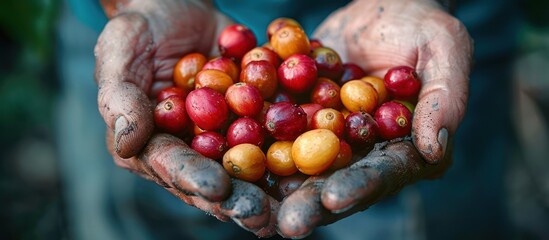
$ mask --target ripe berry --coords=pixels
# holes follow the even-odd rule
[[[206,70],[211,69],[219,70],[228,74],[235,83],[239,81],[240,70],[238,66],[234,61],[229,58],[225,57],[219,57],[212,59],[203,65],[202,70]]]
[[[221,94],[225,94],[229,86],[233,85],[233,81],[231,77],[226,73],[219,70],[213,69],[204,69],[197,74],[195,78],[195,89],[199,88],[208,87],[215,90]]]
[[[240,82],[244,82],[251,85],[256,87],[260,92],[263,99],[268,99],[273,95],[276,90],[278,85],[278,81],[276,72],[276,68],[270,63],[264,60],[258,61],[253,61],[246,65],[244,69],[243,68],[240,74]]]
[[[288,58],[282,63],[278,69],[279,82],[283,88],[293,93],[302,93],[312,88],[315,83],[317,79],[317,69],[315,61],[306,55],[300,54],[296,54]]]
[[[186,108],[189,116],[194,123],[203,130],[213,131],[221,129],[227,122],[229,115],[229,109],[225,100],[224,95],[208,87],[204,87],[191,91],[188,95],[186,101]]]
[[[162,131],[176,135],[181,135],[190,125],[190,121],[186,110],[185,103],[185,99],[181,97],[177,96],[171,96],[157,104],[154,111],[154,118],[156,126]]]
[[[348,142],[348,143],[357,148],[364,149],[370,149],[373,147],[379,136],[379,129],[378,124],[371,115],[362,111],[354,112],[348,115],[345,122],[345,138]]]
[[[293,140],[298,137],[301,133],[305,132],[307,127],[307,117],[305,112],[299,105],[288,102],[279,102],[271,105],[268,110],[265,119],[264,128],[276,139],[282,141],[289,141]]]
[[[173,87],[168,87],[161,90],[157,95],[157,101],[158,103],[166,99],[171,96],[178,96],[182,98],[186,98],[187,95],[187,91],[182,88],[171,86]]]
[[[372,85],[361,80],[352,80],[342,85],[340,92],[341,100],[343,104],[349,111],[354,112],[363,111],[372,114],[378,105],[378,95],[376,90]]]
[[[406,66],[397,66],[389,69],[384,77],[384,82],[389,95],[396,99],[403,100],[412,100],[416,99],[419,93],[421,86],[421,82],[416,72],[413,68]]]
[[[411,134],[412,120],[412,114],[408,108],[402,104],[394,101],[390,101],[383,104],[378,108],[376,112],[374,117],[379,126],[379,132],[382,138],[388,140],[400,137],[403,137]]]
[[[199,134],[194,137],[191,144],[191,148],[198,152],[204,156],[214,160],[220,160],[225,152],[229,149],[225,137],[219,133],[210,131],[204,132]]]
[[[378,106],[387,101],[388,95],[383,79],[371,76],[367,76],[360,79],[361,80],[368,83],[372,85],[376,91],[378,95]]]
[[[239,24],[234,24],[225,28],[220,35],[218,40],[218,44],[219,50],[222,56],[231,58],[239,61],[248,51],[256,47],[257,40],[253,32],[249,29],[243,25]]]
[[[326,129],[330,130],[340,138],[342,138],[345,127],[345,119],[342,113],[334,109],[330,108],[325,108],[315,112],[311,120],[311,129]]]
[[[226,136],[229,147],[232,147],[244,143],[248,143],[256,145],[261,147],[264,141],[265,134],[263,129],[261,125],[255,120],[251,118],[244,117],[238,119],[231,123],[227,131]]]
[[[174,68],[173,75],[173,80],[176,86],[184,89],[188,92],[194,89],[194,79],[196,75],[203,67],[206,64],[207,60],[205,56],[199,53],[191,53],[182,57],[176,64]]]
[[[223,159],[223,166],[228,173],[232,176],[237,178],[243,180],[250,182],[254,182],[258,180],[264,175],[265,169],[266,156],[258,146],[251,144],[243,144],[237,145],[231,148],[224,154]]]
[[[365,72],[361,67],[356,64],[352,63],[346,63],[344,64],[343,65],[343,71],[341,77],[338,82],[340,86],[351,80],[354,80],[359,79],[367,75],[366,74]]]
[[[340,57],[338,53],[334,50],[330,48],[326,47],[319,47],[314,49],[311,54],[311,58],[315,61],[318,71],[318,76],[322,77],[326,77],[330,79],[339,79],[343,72],[343,65]]]
[[[241,62],[241,69],[245,68],[245,66],[249,63],[253,61],[257,61],[264,60],[270,62],[276,69],[280,64],[280,60],[277,54],[272,50],[268,48],[264,47],[256,47],[245,54]]]
[[[273,50],[278,54],[280,58],[285,59],[295,54],[304,54],[306,55],[310,53],[310,44],[307,36],[305,32],[301,28],[293,26],[285,26],[276,31],[270,40]]]
[[[244,82],[240,82],[230,86],[226,91],[225,96],[227,103],[232,111],[236,114],[242,117],[246,116],[251,117],[255,116],[263,109],[264,101],[259,90],[254,86],[251,85]]]
[[[339,139],[332,131],[325,129],[315,129],[306,132],[299,136],[294,142],[292,146],[292,158],[296,166],[300,172],[310,175],[318,175],[328,168],[329,168],[336,158],[340,150],[340,143]]]
[[[269,170],[274,173],[280,176],[288,176],[293,174],[297,172],[298,170],[295,165],[292,158],[291,153],[292,146],[293,142],[291,141],[277,141],[270,146],[268,150],[266,155],[267,159],[266,165]]]
[[[287,26],[291,26],[299,28],[302,28],[300,24],[295,20],[294,19],[281,17],[274,20],[270,22],[270,23],[267,27],[267,38],[270,40],[272,36],[273,35],[280,29],[283,27]]]
[[[319,104],[313,103],[304,103],[306,104],[302,104],[299,106],[303,109],[307,116],[307,128],[308,130],[312,129],[311,125],[311,121],[314,114],[318,111],[324,108],[323,107],[323,106]]]
[[[317,81],[311,92],[310,102],[316,103],[321,105],[326,108],[333,108],[338,110],[342,108],[343,106],[340,95],[341,88],[338,84],[327,78],[320,77]]]

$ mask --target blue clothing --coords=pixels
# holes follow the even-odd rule
[[[107,22],[106,16],[100,4],[99,5],[99,0],[67,0],[70,8],[73,15],[90,28],[98,32],[102,29]]]
[[[402,192],[375,205],[369,209],[326,227],[318,229],[326,238],[348,236],[343,239],[424,239],[502,239],[509,238],[509,224],[504,199],[504,180],[506,163],[514,142],[511,130],[511,115],[509,109],[511,98],[511,62],[516,44],[516,25],[519,20],[516,13],[517,1],[503,0],[496,3],[489,0],[460,0],[455,17],[463,21],[475,41],[475,67],[471,75],[470,96],[467,114],[454,139],[454,164],[442,179],[433,181],[424,181],[406,188]],[[135,182],[132,194],[128,192],[133,207],[139,210],[130,211],[129,217],[117,209],[107,220],[115,228],[120,227],[115,235],[122,238],[136,237],[128,233],[133,230],[131,226],[152,226],[148,229],[137,229],[143,233],[139,238],[146,239],[162,236],[161,238],[180,236],[191,238],[232,238],[231,233],[239,234],[238,226],[222,223],[215,219],[185,205],[157,185],[134,176],[125,176],[126,181]],[[309,35],[331,12],[349,2],[324,0],[308,1],[274,0],[242,0],[237,4],[229,0],[218,0],[214,3],[223,12],[235,20],[248,26],[254,31],[260,44],[266,41],[265,30],[269,22],[278,17],[290,17],[299,21]],[[73,13],[98,33],[107,20],[100,10],[97,0],[70,0]],[[111,189],[104,200],[111,211],[119,205],[110,205],[120,203],[113,183],[103,185]],[[192,236],[194,230],[202,228],[207,229],[210,224],[215,224],[216,231],[210,231],[210,236]],[[97,109],[95,99],[87,104],[87,109]],[[93,124],[99,128],[105,125],[96,117]],[[95,94],[97,89],[87,89]],[[101,138],[95,138],[100,142],[105,140]],[[93,60],[93,55],[90,51],[89,56]],[[132,222],[120,224],[114,222]],[[110,167],[117,168],[110,163]]]
[[[216,0],[215,2],[218,9],[233,19],[237,22],[242,23],[250,28],[256,36],[260,44],[266,42],[266,30],[269,23],[277,17],[288,17],[297,20],[304,29],[307,35],[311,36],[314,30],[330,13],[339,8],[344,6],[351,1],[347,0],[341,0],[337,1],[331,0],[302,1],[276,0],[268,0],[254,1],[252,0],[242,1],[238,4],[234,4],[234,1],[226,0]]]

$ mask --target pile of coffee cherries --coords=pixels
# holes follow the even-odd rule
[[[204,156],[220,162],[231,176],[250,182],[257,182],[267,173],[279,176],[289,176],[294,174],[315,175],[345,167],[352,163],[353,153],[365,155],[378,142],[410,135],[413,109],[421,84],[413,68],[406,66],[396,66],[388,71],[383,79],[367,75],[361,67],[354,63],[343,63],[337,52],[315,39],[309,39],[298,22],[288,18],[278,18],[271,22],[266,31],[269,41],[259,47],[254,33],[248,28],[240,24],[229,25],[220,35],[217,42],[220,55],[210,58],[199,53],[191,53],[184,56],[177,62],[173,74],[174,86],[162,90],[157,96],[157,104],[154,114],[156,129],[185,139],[192,148]]]

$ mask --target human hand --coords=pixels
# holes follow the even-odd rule
[[[231,21],[213,9],[211,3],[200,1],[178,1],[174,0],[154,1],[143,0],[113,1],[103,0],[102,4],[110,20],[99,37],[95,50],[96,62],[95,77],[99,88],[98,97],[99,110],[107,125],[107,144],[116,164],[159,184],[188,204],[203,210],[224,221],[231,219],[244,228],[260,236],[269,236],[274,234],[274,223],[271,210],[276,211],[278,203],[268,196],[260,189],[249,183],[231,179],[220,164],[201,156],[189,148],[183,141],[166,134],[153,134],[154,129],[153,116],[153,103],[148,99],[155,95],[155,90],[171,84],[172,80],[172,70],[181,56],[191,52],[200,52],[206,55],[215,54],[215,41],[217,33]]]
[[[230,179],[223,168],[218,164],[194,151],[180,139],[172,135],[166,134],[154,134],[139,155],[128,158],[121,158],[113,150],[114,133],[108,129],[107,136],[108,148],[116,164],[144,178],[155,182],[189,205],[194,206],[200,209],[222,221],[232,220],[245,229],[260,237],[269,237],[276,234],[275,221],[279,206],[279,202],[267,194],[257,186],[251,183],[235,179]]]
[[[397,192],[404,186],[421,179],[438,177],[445,171],[451,162],[451,139],[464,115],[468,94],[468,81],[472,52],[472,44],[466,29],[459,21],[448,14],[433,0],[407,0],[365,1],[353,1],[347,6],[335,12],[318,28],[315,36],[325,45],[334,48],[345,61],[360,64],[368,74],[382,78],[389,68],[401,65],[413,66],[423,82],[414,114],[412,136],[413,143],[408,141],[393,143],[373,151],[351,167],[336,172],[330,176],[326,175],[311,178],[299,189],[286,199],[281,205],[278,217],[278,226],[281,234],[290,237],[299,237],[306,236],[318,225],[327,224],[366,208],[386,196]]]

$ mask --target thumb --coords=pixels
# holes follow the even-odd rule
[[[113,149],[121,158],[127,158],[138,154],[154,130],[153,115],[153,107],[146,94],[151,85],[153,68],[152,59],[152,36],[148,28],[148,24],[145,18],[138,14],[124,14],[110,20],[101,34],[95,47],[96,65],[95,77],[98,85],[98,102],[99,110],[107,125],[114,133]]]
[[[419,52],[417,68],[418,73],[423,82],[414,114],[412,133],[414,143],[425,160],[430,163],[437,163],[444,158],[450,136],[454,134],[465,114],[468,95],[468,88],[471,58],[473,47],[467,31],[461,22],[454,18],[449,19],[445,16],[444,25],[437,25],[443,29],[437,31],[440,35],[426,45],[426,49]]]

